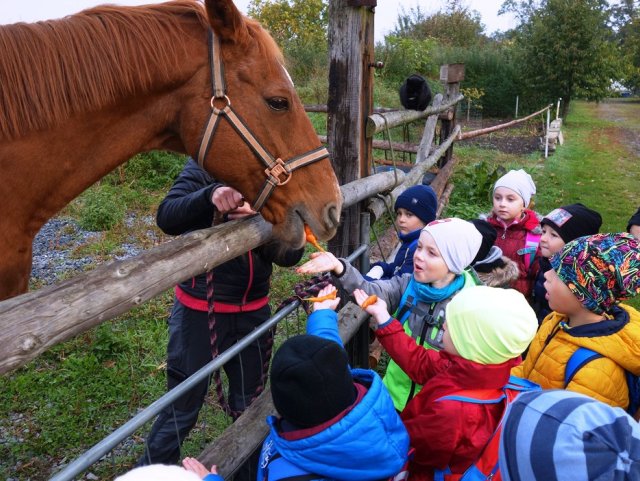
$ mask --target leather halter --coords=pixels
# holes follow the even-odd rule
[[[197,157],[197,161],[200,167],[204,169],[204,160],[208,154],[212,139],[217,127],[220,117],[225,117],[240,136],[252,150],[258,159],[262,161],[266,167],[264,171],[266,179],[252,207],[256,212],[260,211],[272,193],[276,186],[284,185],[291,179],[293,171],[309,164],[326,158],[329,154],[326,148],[321,146],[308,152],[295,157],[287,161],[272,156],[260,143],[255,137],[246,124],[231,107],[231,102],[226,93],[223,64],[220,54],[220,42],[213,32],[209,29],[209,45],[212,86],[213,95],[211,99],[211,114],[205,126]],[[220,109],[215,106],[215,101],[222,101],[226,104]]]

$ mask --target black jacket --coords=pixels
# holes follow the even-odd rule
[[[214,277],[214,300],[225,303],[239,305],[268,296],[270,279],[272,271],[272,262],[282,266],[293,266],[301,259],[304,249],[293,250],[287,249],[274,242],[270,242],[218,266],[213,269]],[[159,206],[157,214],[157,225],[165,234],[178,235],[212,226],[215,209],[210,199],[214,190],[224,184],[217,182],[192,159],[189,159],[184,168]],[[188,294],[198,299],[206,299],[206,275],[202,274],[179,284],[180,288]]]
[[[640,225],[640,207],[637,212],[630,218],[627,227],[627,232],[629,232],[632,226],[635,225]]]

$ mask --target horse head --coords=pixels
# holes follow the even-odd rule
[[[338,183],[326,152],[321,145],[285,67],[282,56],[273,39],[258,23],[243,16],[237,9],[231,0],[207,0],[205,4],[210,26],[215,36],[213,49],[218,52],[211,56],[210,66],[213,88],[209,87],[211,110],[222,115],[208,122],[216,123],[214,134],[192,154],[208,172],[237,189],[270,222],[274,224],[274,236],[292,246],[301,246],[304,241],[303,227],[306,222],[320,239],[328,239],[334,235],[338,224],[342,201]]]

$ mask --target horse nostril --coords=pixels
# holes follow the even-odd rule
[[[339,214],[337,208],[335,204],[330,204],[327,208],[326,212],[329,221],[328,224],[331,227],[337,227],[339,224]]]

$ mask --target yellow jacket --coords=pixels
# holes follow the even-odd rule
[[[566,363],[578,347],[584,347],[600,353],[603,357],[591,361],[578,370],[566,389],[585,394],[615,407],[628,408],[629,401],[625,370],[629,371],[635,375],[640,375],[640,312],[629,306],[621,304],[613,310],[614,319],[572,328],[567,326],[567,317],[554,311],[546,317],[530,346],[527,356],[522,364],[512,369],[513,375],[531,380],[541,385],[543,389],[564,389],[564,376]]]

